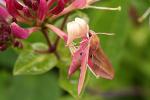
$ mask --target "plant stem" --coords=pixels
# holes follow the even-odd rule
[[[58,60],[59,58],[60,60],[60,58],[55,48],[55,45],[52,45],[52,44],[48,36],[48,34],[47,29],[44,29],[43,27],[42,31],[45,38],[49,47],[48,51],[41,51],[44,53],[54,53]],[[40,52],[40,51],[39,50],[39,52]]]
[[[49,48],[53,47],[52,46],[50,39],[49,40],[47,29],[43,29],[42,31],[45,38],[48,44]]]
[[[60,38],[58,35],[57,37],[54,43],[55,44],[52,44],[48,36],[48,32],[47,28],[43,28],[42,31],[43,34],[46,40],[49,47],[50,48],[46,51],[37,51],[35,52],[44,53],[54,53],[58,60],[60,59],[60,57],[57,51],[57,48]],[[62,30],[63,30],[67,21],[69,14],[67,14],[64,18],[64,19],[60,28]]]

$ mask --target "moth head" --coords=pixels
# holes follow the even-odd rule
[[[95,32],[91,31],[89,32],[90,42],[90,50],[94,51],[98,49],[99,47],[100,42],[99,38],[96,34]]]

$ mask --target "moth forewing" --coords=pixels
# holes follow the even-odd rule
[[[89,52],[89,44],[88,44],[84,51],[82,55],[81,63],[80,72],[80,76],[78,84],[78,96],[80,94],[83,87],[86,74],[87,67]]]
[[[108,79],[112,79],[114,76],[114,72],[112,66],[112,65],[105,54],[104,53],[101,47],[99,47],[100,44],[99,39],[96,34],[92,33],[91,37],[89,38],[91,38],[90,43],[90,47],[89,58],[89,62],[88,62],[90,70],[92,70],[92,71],[96,77],[102,77]]]
[[[114,75],[114,71],[112,65],[106,56],[101,48],[98,48],[94,54],[93,53],[93,57],[92,61],[94,65],[94,67],[96,70],[96,74],[100,77],[106,78],[109,79],[113,79]]]

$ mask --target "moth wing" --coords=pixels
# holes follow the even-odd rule
[[[101,48],[97,48],[95,52],[93,53],[91,53],[91,54],[88,61],[89,67],[93,73],[95,75],[97,76],[95,77],[100,77],[108,79],[113,79],[114,75],[114,71],[112,65],[105,54],[104,53],[102,49]]]

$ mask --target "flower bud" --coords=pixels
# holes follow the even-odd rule
[[[0,51],[3,51],[7,49],[7,45],[3,44],[1,45],[0,43]]]
[[[8,21],[12,18],[5,8],[4,8],[0,6],[0,17],[6,21]]]
[[[24,7],[23,9],[24,15],[28,16],[26,17],[31,17],[31,14],[28,7]]]
[[[46,15],[48,8],[46,0],[40,0],[39,8],[38,11],[38,15],[39,19],[43,21],[46,16]]]
[[[11,27],[11,31],[13,35],[17,38],[22,39],[27,39],[31,34],[31,33],[36,31],[39,30],[39,27],[34,27],[26,29],[23,28],[18,25],[14,22],[13,22],[10,27]]]
[[[91,4],[99,0],[76,0],[72,3],[72,7],[73,6],[76,8],[80,9],[85,8]]]
[[[78,8],[82,8],[86,5],[87,1],[88,0],[76,0],[71,4],[75,7]]]
[[[29,34],[29,31],[25,29],[22,28],[14,22],[14,23],[11,24],[11,31],[14,36],[21,39],[25,39],[28,38]]]
[[[8,11],[12,16],[16,18],[18,15],[19,17],[19,14],[17,10],[18,6],[18,4],[16,9],[16,5],[18,3],[15,3],[15,0],[5,0],[6,2],[6,7]]]
[[[57,15],[58,14],[62,11],[63,11],[63,10],[65,6],[66,2],[63,1],[65,0],[59,0],[57,6],[53,8],[50,12],[53,14]]]
[[[75,21],[70,22],[67,24],[67,28],[68,36],[67,45],[68,45],[74,40],[78,38],[82,38],[87,37],[87,34],[89,30],[89,27],[85,20],[84,20],[80,18],[75,18]]]

